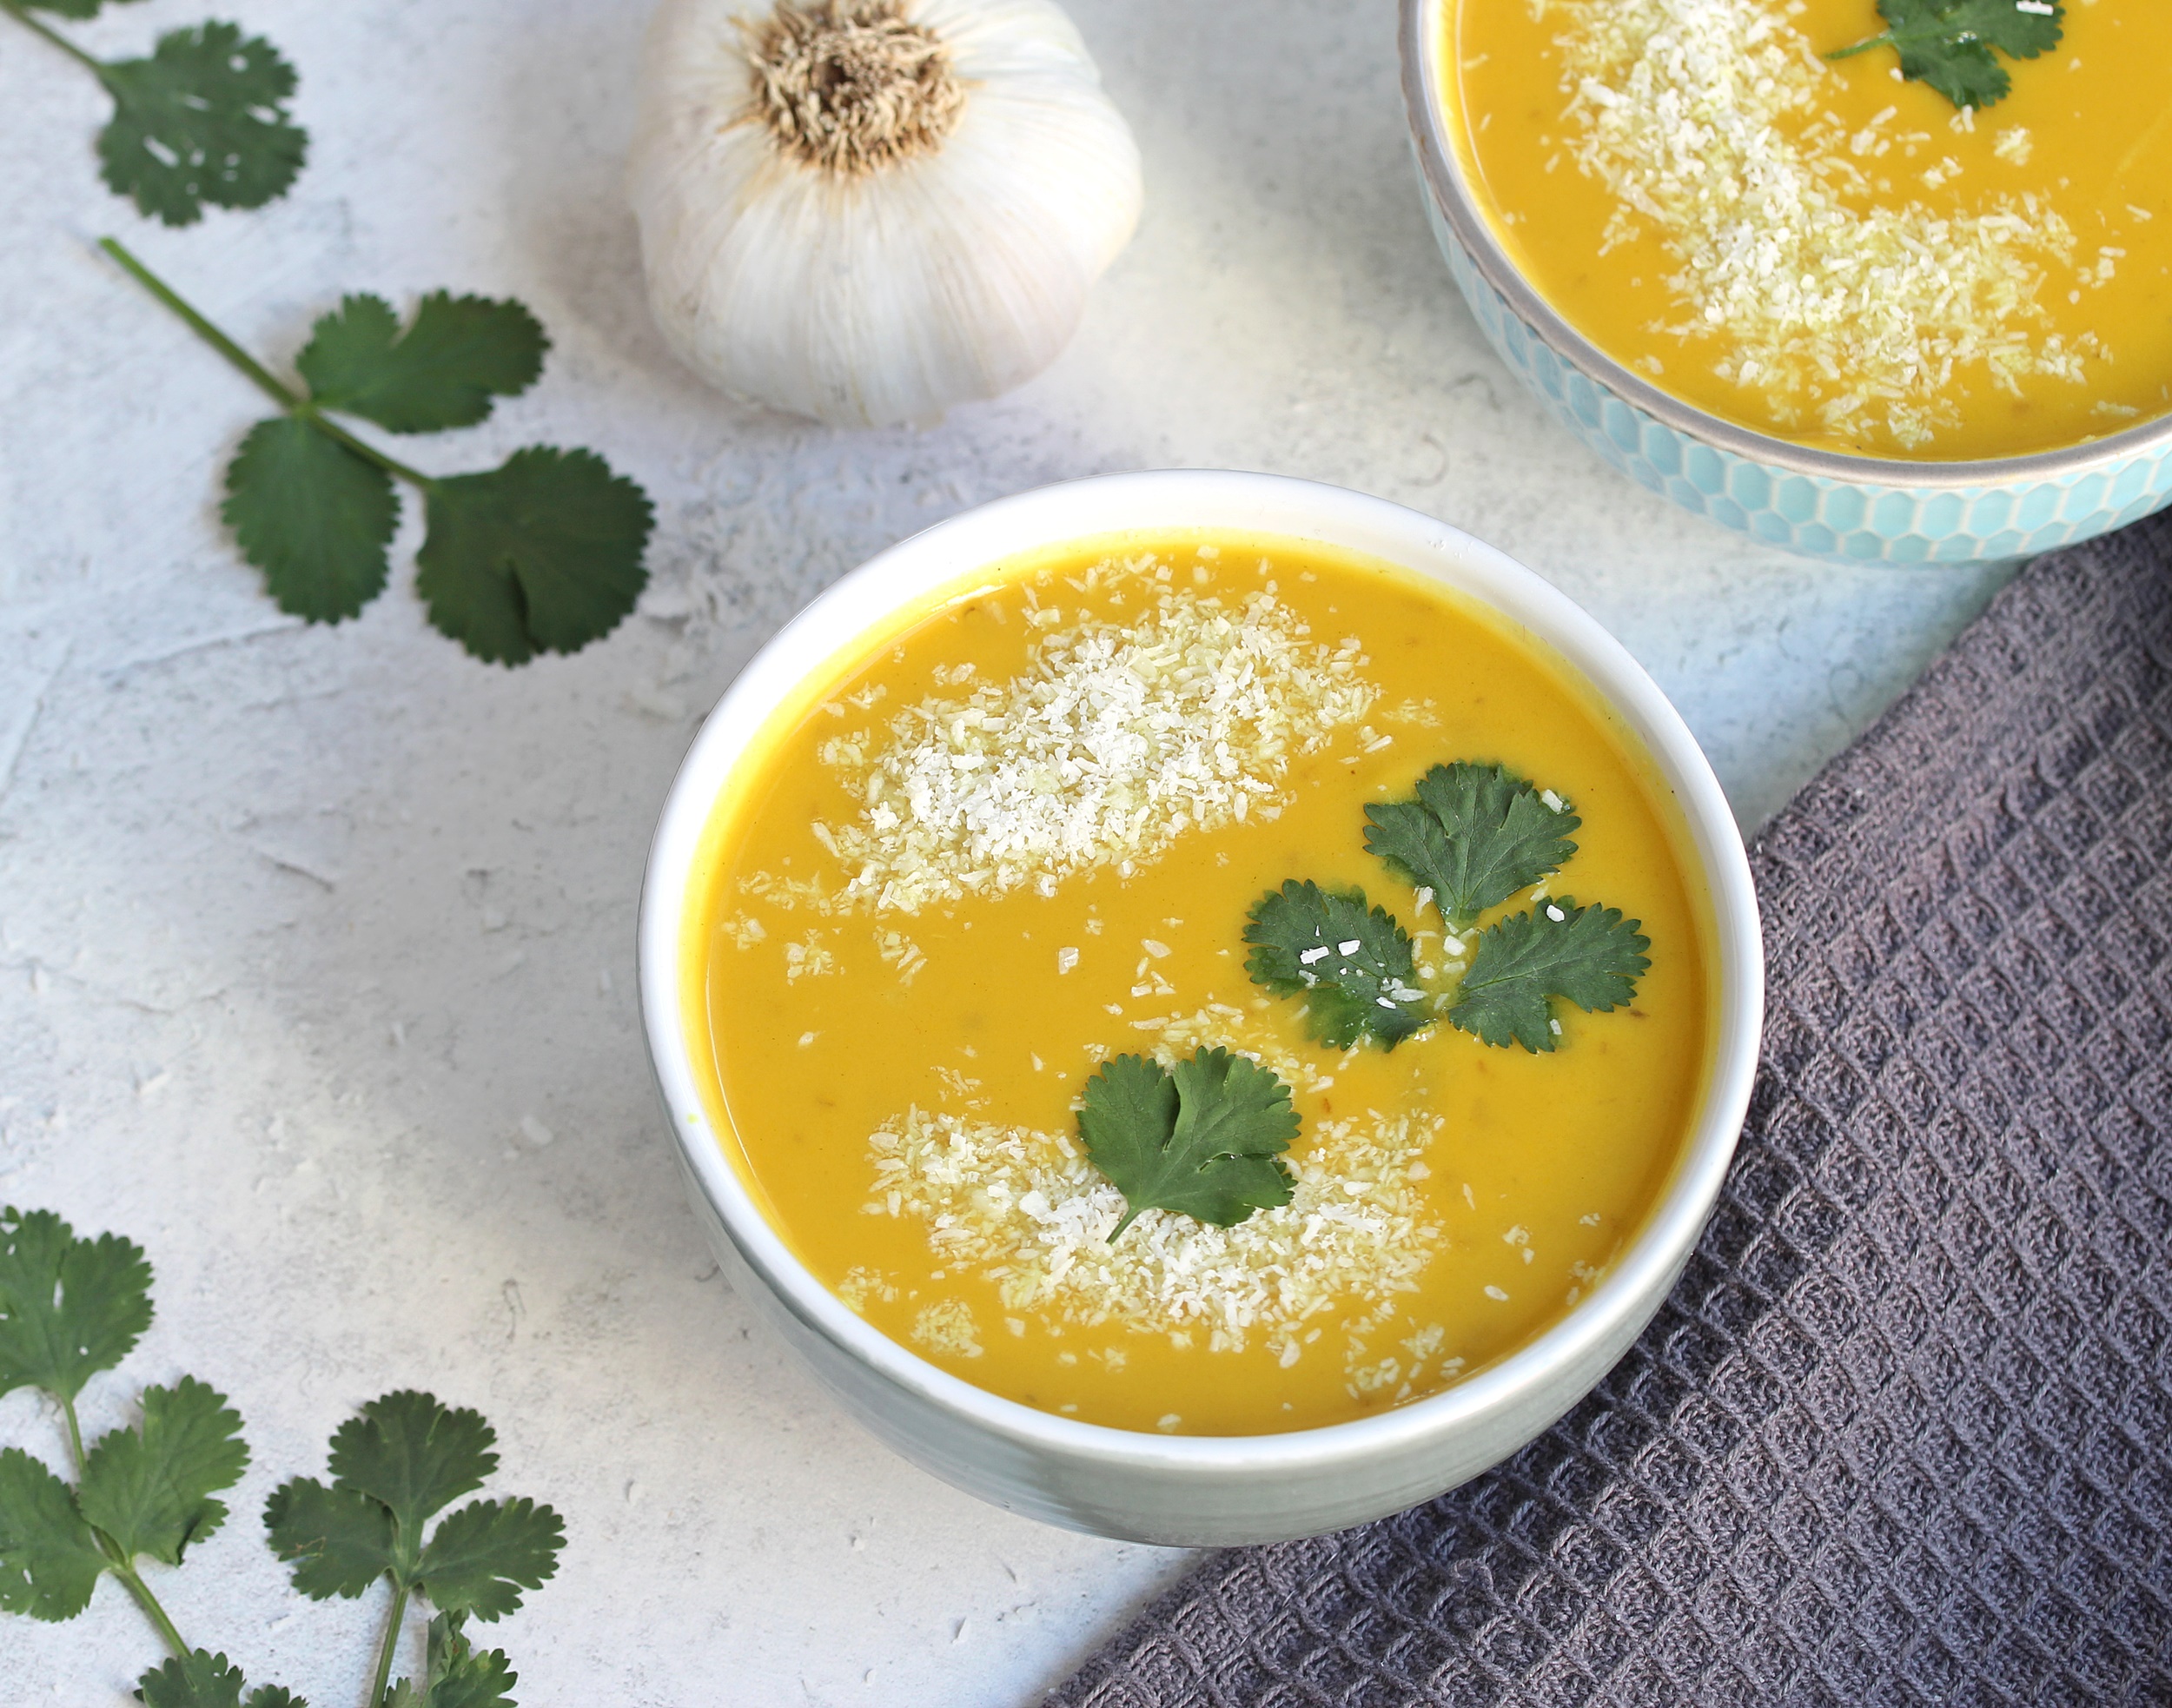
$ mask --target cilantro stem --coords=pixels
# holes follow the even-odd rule
[[[308,423],[352,453],[420,490],[428,491],[437,483],[427,475],[388,456],[325,417],[312,401],[295,392],[177,294],[114,237],[101,238],[99,247],[287,414]],[[12,7],[11,0],[0,0],[0,4]]]
[[[191,1651],[149,1586],[136,1572],[132,1563],[116,1562],[111,1568],[115,1575],[129,1591],[175,1657],[185,1659]]]
[[[348,450],[418,489],[426,492],[438,485],[435,480],[383,453],[322,414],[313,403],[299,402],[288,411]]]
[[[18,22],[82,64],[103,80],[105,71],[104,64],[33,17],[13,0],[0,0],[0,7]]]
[[[262,366],[251,355],[171,289],[115,238],[100,239],[99,248],[115,260],[143,286],[283,409],[296,414],[304,408],[304,401]]]
[[[176,1658],[184,1658],[191,1652],[160,1603],[136,1571],[133,1562],[108,1533],[94,1526],[90,1529],[115,1577],[123,1583]],[[86,1460],[79,1420],[73,1399],[63,1394],[61,1399],[79,1484],[83,1475]]]
[[[72,1398],[61,1396],[62,1405],[69,1433],[77,1478],[79,1483],[84,1473],[85,1453],[78,1417]]]
[[[1884,45],[1898,46],[1894,32],[1890,30],[1843,49],[1827,52],[1822,56],[1827,61],[1836,61],[1856,56]]]
[[[368,1700],[368,1708],[383,1702],[390,1682],[390,1676],[410,1592],[407,1585],[396,1583],[386,1632],[380,1654],[374,1690]]]

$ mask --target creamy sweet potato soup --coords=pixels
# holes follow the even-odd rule
[[[713,813],[689,908],[687,1026],[732,1162],[809,1268],[881,1330],[979,1387],[1049,1411],[1130,1429],[1246,1434],[1342,1421],[1438,1390],[1519,1347],[1576,1301],[1613,1261],[1671,1172],[1704,1092],[1713,1030],[1708,904],[1685,880],[1678,811],[1633,742],[1558,660],[1493,617],[1407,572],[1311,547],[1217,534],[1119,536],[992,571],[915,610],[780,712]],[[1267,1155],[1176,1170],[1196,1215],[1142,1203],[1139,1161],[1233,1145],[1220,1121]],[[1169,1151],[1117,1152],[1157,1119]],[[1367,841],[1445,875],[1428,889]]]
[[[2059,44],[2031,59],[2001,59],[2011,91],[1992,104],[1962,109],[1924,81],[1905,81],[1891,48],[1824,58],[1886,29],[1872,0],[1463,0],[1454,9],[1452,131],[1499,238],[1542,296],[1600,348],[1677,396],[1758,430],[1844,452],[1950,460],[2010,455],[2083,442],[2172,408],[2172,105],[2162,87],[2172,62],[2172,4],[2063,0]],[[2049,26],[2051,0],[2021,0]]]

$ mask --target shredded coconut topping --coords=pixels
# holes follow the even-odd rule
[[[919,1216],[941,1261],[973,1267],[997,1283],[1007,1310],[1033,1311],[1083,1327],[1112,1322],[1187,1344],[1202,1334],[1210,1350],[1241,1349],[1256,1334],[1288,1365],[1298,1358],[1300,1325],[1329,1309],[1357,1312],[1356,1331],[1389,1316],[1440,1243],[1440,1228],[1425,1222],[1412,1168],[1442,1123],[1438,1116],[1418,1115],[1315,1122],[1290,1162],[1295,1185],[1291,1202],[1224,1229],[1155,1209],[1143,1213],[1113,1247],[1107,1238],[1124,1213],[1124,1199],[1069,1136],[913,1108],[871,1136],[876,1177],[871,1213]]]
[[[1718,374],[1761,396],[1791,426],[1809,416],[1842,437],[1880,428],[1904,449],[1921,447],[1957,417],[1943,394],[1957,366],[1981,362],[2010,391],[2023,375],[2044,373],[2082,382],[2083,354],[2103,354],[2091,334],[2069,346],[2058,335],[2030,336],[2045,263],[2071,261],[2075,242],[2069,226],[2032,194],[1990,201],[1980,212],[1943,217],[1922,205],[1857,207],[1897,142],[1920,147],[1931,139],[1896,136],[1891,108],[1853,133],[1818,105],[1828,72],[1808,40],[1761,0],[1553,0],[1560,17],[1575,160],[1619,199],[1606,246],[1624,241],[1648,219],[1683,267],[1667,283],[1696,310],[1692,321],[1661,329],[1684,335],[1724,330],[1733,347]],[[1934,189],[1962,169],[1947,161],[1920,175]],[[2026,150],[2025,132],[2000,151]]]
[[[977,1357],[983,1354],[970,1308],[957,1300],[945,1300],[926,1307],[917,1314],[911,1331],[912,1338],[938,1352],[963,1357]]]
[[[1028,669],[1008,680],[983,684],[964,698],[929,698],[894,717],[884,732],[838,736],[819,751],[862,804],[857,823],[814,825],[815,835],[851,876],[833,896],[756,873],[745,887],[787,904],[914,912],[930,904],[1010,891],[1030,884],[1050,894],[1061,877],[1100,865],[1129,872],[1186,835],[1279,811],[1281,780],[1292,758],[1321,748],[1340,730],[1360,724],[1375,700],[1356,639],[1315,644],[1301,619],[1267,590],[1228,600],[1142,579],[1153,603],[1139,619],[1118,622],[1089,616],[1065,627],[1060,612],[1036,606],[1028,618],[1041,632]],[[1147,558],[1122,566],[1132,575],[1154,565]]]

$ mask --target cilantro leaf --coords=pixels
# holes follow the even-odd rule
[[[336,1488],[368,1496],[389,1510],[405,1550],[419,1549],[423,1523],[461,1495],[473,1492],[498,1467],[494,1431],[476,1410],[447,1408],[428,1394],[400,1390],[363,1406],[361,1415],[341,1425],[331,1440],[330,1466]]]
[[[41,1387],[63,1400],[73,1400],[90,1375],[111,1368],[132,1348],[151,1321],[150,1268],[141,1248],[115,1235],[77,1240],[68,1223],[50,1211],[20,1212],[10,1207],[0,1211],[0,1394],[26,1384]]]
[[[1127,1054],[1109,1059],[1083,1088],[1077,1124],[1090,1159],[1130,1198],[1130,1193],[1105,1157],[1117,1162],[1131,1149],[1158,1151],[1172,1134],[1182,1107],[1175,1082],[1152,1058]]]
[[[143,1554],[177,1566],[189,1545],[215,1532],[228,1513],[224,1503],[210,1497],[238,1481],[248,1461],[248,1449],[240,1437],[241,1419],[219,1393],[186,1376],[171,1389],[153,1386],[142,1394],[141,1430],[121,1428],[106,1434],[87,1453],[77,1499],[83,1517],[117,1545],[125,1560]]]
[[[2058,0],[1878,0],[1878,11],[1890,28],[1878,36],[1826,55],[1835,61],[1888,44],[1897,50],[1903,77],[1924,82],[1959,108],[1982,108],[1994,104],[2010,92],[2011,80],[1993,50],[2017,59],[2033,59],[2056,47],[2062,38],[2064,6]]]
[[[384,588],[389,573],[388,551],[399,518],[399,501],[388,474],[303,420],[288,415],[262,422],[249,432],[226,473],[227,496],[221,513],[248,560],[264,573],[268,590],[282,610],[309,621],[334,623],[355,615]]]
[[[1257,1209],[1288,1203],[1292,1190],[1288,1171],[1279,1157],[1300,1129],[1288,1087],[1271,1072],[1225,1049],[1202,1048],[1169,1074],[1146,1056],[1125,1056],[1111,1059],[1085,1085],[1078,1128],[1090,1159],[1124,1194],[1127,1211],[1108,1238],[1112,1244],[1145,1208],[1160,1208],[1223,1228],[1242,1222]]]
[[[1310,882],[1290,881],[1263,897],[1250,911],[1243,941],[1255,946],[1246,965],[1254,982],[1277,994],[1306,997],[1308,1028],[1317,1040],[1333,1049],[1346,1049],[1368,1036],[1389,1049],[1432,1021],[1425,993],[1414,987],[1411,941],[1395,921],[1381,908],[1367,910],[1363,891],[1330,892]]]
[[[296,362],[317,406],[362,416],[398,434],[433,432],[475,425],[489,417],[496,397],[517,395],[533,385],[541,372],[549,341],[534,316],[520,302],[453,295],[441,291],[425,296],[403,334],[392,307],[375,295],[348,295],[338,313],[321,317]]]
[[[239,1708],[246,1682],[243,1673],[222,1653],[215,1655],[198,1648],[185,1656],[173,1658],[141,1675],[136,1694],[149,1708]]]
[[[1933,18],[1941,30],[1966,30],[2007,55],[2018,58],[2034,58],[2056,47],[2063,36],[2063,0],[2049,0],[2049,10],[2030,10],[2018,0],[1944,0],[1944,3],[1933,3],[1933,0],[1882,0],[1881,14],[1897,28],[1910,14],[1924,21],[1912,27],[1928,29]]]
[[[57,1623],[74,1618],[88,1605],[99,1577],[109,1563],[65,1484],[38,1460],[18,1448],[0,1449],[0,1610]]]
[[[241,1691],[247,1686],[243,1673],[222,1653],[215,1655],[198,1649],[148,1671],[139,1678],[136,1696],[149,1708],[308,1708],[305,1701],[277,1685],[265,1685],[249,1693],[244,1705]]]
[[[427,1708],[514,1708],[510,1689],[519,1680],[502,1649],[475,1652],[439,1676],[431,1686]]]
[[[1569,837],[1582,822],[1571,810],[1552,806],[1532,784],[1500,765],[1460,763],[1433,767],[1415,786],[1415,801],[1367,806],[1366,846],[1412,883],[1432,890],[1450,926],[1460,930],[1473,924],[1479,913],[1536,883],[1573,857],[1577,844]]]
[[[388,1508],[364,1493],[328,1487],[313,1479],[295,1479],[275,1491],[266,1504],[264,1520],[275,1554],[292,1563],[291,1579],[297,1591],[314,1600],[359,1597],[394,1567],[394,1522]]]
[[[1565,896],[1499,922],[1482,933],[1447,1019],[1454,1025],[1498,1048],[1518,1043],[1533,1053],[1550,1052],[1557,1047],[1549,999],[1563,996],[1587,1011],[1606,1011],[1633,1000],[1636,981],[1649,969],[1649,940],[1616,909],[1579,905]]]
[[[448,1516],[437,1527],[418,1565],[416,1586],[443,1613],[469,1613],[491,1622],[520,1607],[521,1589],[534,1590],[555,1573],[565,1536],[562,1521],[552,1508],[523,1498],[505,1502],[475,1501]]]
[[[426,601],[432,623],[479,659],[509,665],[525,663],[539,652],[573,652],[611,631],[630,612],[647,579],[643,559],[653,518],[652,506],[641,488],[590,452],[531,447],[493,472],[434,480],[427,489],[427,537],[418,556],[417,591]]]
[[[161,36],[150,58],[103,63],[97,73],[116,101],[116,114],[97,139],[105,181],[116,193],[133,197],[142,212],[177,228],[197,222],[205,205],[235,209],[258,208],[284,193],[298,175],[307,153],[308,135],[290,122],[285,104],[296,89],[296,74],[275,47],[262,38],[244,38],[237,25],[214,22]]]

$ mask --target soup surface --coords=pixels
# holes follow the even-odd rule
[[[1129,1429],[1249,1434],[1344,1420],[1434,1391],[1523,1344],[1594,1284],[1668,1178],[1705,1089],[1713,1028],[1707,903],[1685,882],[1678,811],[1631,739],[1560,664],[1481,610],[1402,570],[1279,541],[1156,533],[1119,537],[990,572],[920,608],[779,714],[714,811],[689,910],[689,1033],[735,1164],[804,1262],[881,1330],[979,1387],[1047,1410]],[[1305,1003],[1261,987],[1247,974],[1247,910],[1288,879],[1362,889],[1413,937],[1413,976],[1430,992],[1452,989],[1484,925],[1510,914],[1600,901],[1640,923],[1650,961],[1628,1003],[1594,1013],[1557,1001],[1552,1051],[1492,1047],[1443,1022],[1387,1048],[1321,1044]],[[1110,1242],[1126,1200],[1084,1153],[1077,1104],[1109,1057],[1148,1055],[1169,1068],[1213,1045],[1250,1057],[1288,1084],[1300,1130],[1286,1155],[1292,1198],[1226,1228],[1149,1208]],[[1452,935],[1439,909],[1365,848],[1366,806],[1407,798],[1432,765],[1461,760],[1506,765],[1582,819],[1562,870]]]
[[[1821,56],[1883,31],[1873,0],[1460,0],[1454,12],[1452,130],[1497,235],[1540,294],[1595,344],[1673,394],[1754,429],[1845,453],[1956,460],[2009,455],[2080,443],[2172,409],[2172,4],[2065,0],[2062,43],[2032,61],[2003,59],[2012,92],[1991,106],[1963,112],[1924,83],[1903,81],[1891,47],[1829,63]]]

